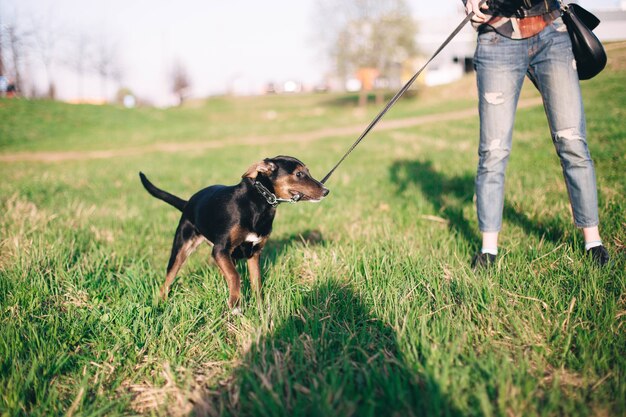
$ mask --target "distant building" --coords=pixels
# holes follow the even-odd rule
[[[476,32],[469,23],[462,30],[427,68],[424,73],[422,82],[426,85],[430,86],[449,83],[461,78],[464,74],[473,70],[472,60],[476,44]],[[441,17],[425,19],[418,21],[419,32],[416,40],[418,48],[424,57],[430,57],[463,19],[465,15],[460,8],[454,16]]]

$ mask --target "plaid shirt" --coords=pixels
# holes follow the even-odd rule
[[[525,39],[536,35],[555,20],[561,15],[560,9],[556,9],[538,16],[526,17],[516,17],[494,16],[488,14],[488,9],[485,14],[487,21],[483,23],[472,22],[472,26],[481,33],[492,31],[496,31],[501,35],[513,39]],[[462,0],[465,4],[467,0]]]

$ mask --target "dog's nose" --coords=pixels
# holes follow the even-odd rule
[[[324,191],[322,193],[325,198],[330,192],[330,190],[325,188],[324,187]]]

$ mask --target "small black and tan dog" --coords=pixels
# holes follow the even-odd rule
[[[212,256],[227,281],[230,295],[228,305],[235,312],[239,311],[238,305],[240,297],[241,278],[235,267],[234,260],[246,258],[252,287],[255,292],[260,295],[261,289],[260,254],[270,235],[278,203],[286,201],[303,201],[318,202],[328,194],[329,190],[311,176],[306,166],[296,158],[285,156],[279,156],[272,158],[268,158],[251,166],[243,175],[240,183],[233,186],[213,185],[199,191],[186,201],[154,186],[143,173],[139,174],[143,185],[151,195],[179,209],[182,213],[174,238],[165,281],[160,291],[161,297],[167,299],[169,289],[179,270],[190,254],[204,241],[213,245]]]

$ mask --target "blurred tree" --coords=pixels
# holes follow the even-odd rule
[[[54,63],[57,58],[57,51],[58,41],[62,38],[63,30],[58,26],[56,19],[50,19],[49,16],[46,18],[37,18],[31,17],[34,30],[34,48],[43,65],[48,85],[46,95],[48,99],[54,99],[56,94],[54,79],[52,72],[52,68]]]
[[[0,12],[0,77],[1,77],[6,75],[5,71],[3,55],[3,32],[4,30],[2,22],[2,16]]]
[[[66,63],[77,75],[77,86],[78,96],[80,99],[84,99],[84,90],[83,88],[84,78],[88,70],[90,70],[89,63],[92,59],[93,53],[93,45],[88,36],[83,33],[79,33],[72,38],[71,46],[67,56]]]
[[[124,105],[127,107],[131,107],[128,103],[129,98],[133,97],[132,98],[132,105],[134,106],[136,103],[136,98],[134,94],[130,88],[126,87],[120,87],[117,91],[115,98],[116,103],[120,105]]]
[[[4,27],[5,32],[6,42],[8,44],[10,57],[13,67],[14,88],[17,94],[23,93],[23,81],[21,69],[22,62],[24,58],[28,40],[31,34],[21,30],[16,24],[12,23]]]
[[[177,95],[179,101],[179,105],[182,105],[188,93],[190,85],[190,80],[186,70],[180,61],[176,61],[171,74],[172,78],[172,92]]]
[[[118,62],[118,58],[116,52],[117,48],[113,45],[108,43],[105,39],[102,39],[95,51],[91,61],[93,68],[100,78],[101,84],[101,95],[105,101],[107,100],[108,92],[108,81],[111,79],[116,80],[121,80],[121,70]]]
[[[337,75],[345,81],[361,70],[368,69],[365,73],[377,72],[379,80],[385,79],[389,82],[400,81],[398,69],[403,62],[415,55],[417,51],[415,41],[417,27],[405,0],[348,0],[340,2],[332,0],[317,0],[317,25],[326,51],[334,65]],[[361,88],[360,104],[365,104],[366,88]],[[377,91],[377,101],[382,101],[382,91]]]

